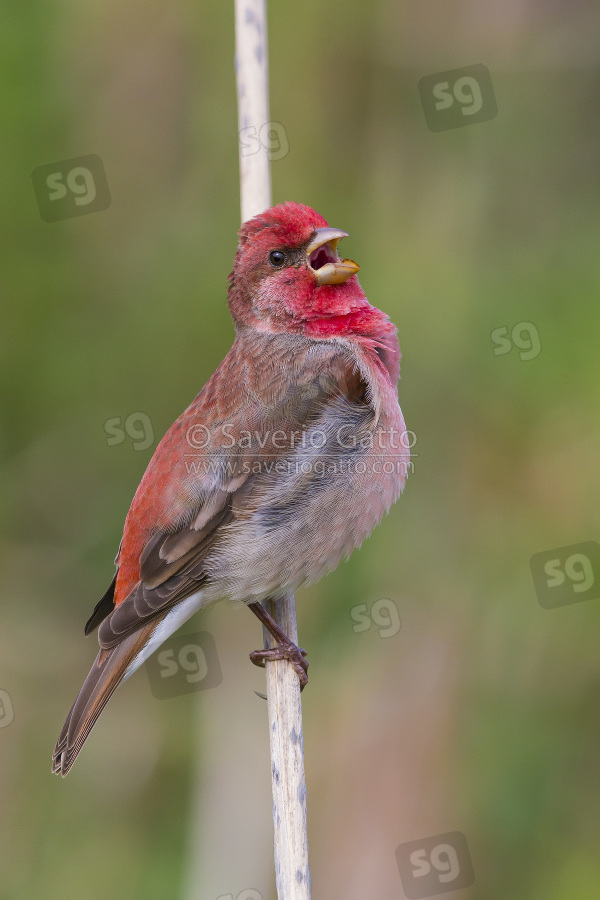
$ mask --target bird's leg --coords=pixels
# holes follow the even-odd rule
[[[305,659],[307,651],[299,647],[288,637],[262,605],[258,602],[254,602],[247,605],[273,637],[277,643],[277,647],[269,649],[253,651],[250,655],[250,660],[259,667],[264,667],[265,660],[288,659],[299,676],[301,691],[305,686],[308,680],[307,669],[310,663]]]

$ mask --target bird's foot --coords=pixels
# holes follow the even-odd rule
[[[250,653],[249,657],[252,663],[260,667],[264,667],[265,661],[272,660],[287,659],[291,663],[299,678],[301,692],[308,682],[307,670],[310,662],[306,659],[307,651],[299,647],[289,639],[283,640],[278,639],[278,646],[274,648],[262,650],[257,650]]]

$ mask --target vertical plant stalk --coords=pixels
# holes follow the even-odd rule
[[[269,726],[273,807],[275,875],[279,900],[310,900],[311,893],[308,857],[307,816],[301,700],[299,678],[288,660],[266,661],[267,703]],[[267,149],[260,141],[261,129],[269,120],[266,0],[235,0],[236,56],[236,71],[240,141],[240,185],[242,222],[271,206],[270,162]],[[298,642],[294,596],[290,595],[280,599],[265,601],[264,607],[292,641]],[[275,644],[264,628],[265,648]]]
[[[279,900],[311,900],[311,887],[308,854],[306,787],[304,769],[304,755],[301,696],[298,676],[288,660],[266,662],[267,701],[269,726],[273,803],[274,849],[277,891]],[[292,641],[298,642],[294,595],[275,600],[269,600],[264,603],[266,609]],[[276,645],[271,635],[263,628],[266,647]]]
[[[261,129],[269,120],[268,66],[267,43],[266,0],[235,0],[235,18],[236,40],[235,60],[238,104],[241,216],[243,222],[271,206],[271,187],[270,164],[267,148],[260,141]]]

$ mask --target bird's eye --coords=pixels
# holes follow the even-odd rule
[[[269,261],[272,266],[276,268],[280,268],[284,265],[286,258],[284,252],[280,250],[275,250],[270,252],[269,257]]]

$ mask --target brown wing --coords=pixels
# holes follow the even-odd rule
[[[178,572],[173,572],[173,563],[167,563],[164,568],[165,580],[154,587],[149,587],[141,581],[122,604],[115,608],[112,604],[113,583],[92,614],[89,624],[102,618],[109,597],[112,611],[101,623],[99,631],[100,651],[68,716],[53,753],[52,771],[66,776],[96,721],[113,693],[123,679],[128,667],[138,655],[173,605],[197,591],[206,578],[202,568],[204,558],[215,540],[219,529],[231,516],[231,500],[211,519],[211,524],[196,545],[181,554],[177,560]],[[159,534],[149,543],[147,558],[151,558],[154,551],[160,555],[160,546],[167,541],[172,548],[174,535]],[[186,531],[182,530],[180,536],[185,546]]]
[[[144,581],[140,581],[129,595],[101,624],[98,636],[100,647],[107,649],[117,646],[123,639],[146,623],[164,614],[175,604],[197,592],[206,579],[203,563],[218,537],[220,528],[233,519],[230,499],[225,507],[212,521],[212,529],[200,539],[196,545],[182,553],[174,562],[168,563],[163,567],[164,581],[157,583],[156,574],[151,587]],[[147,545],[147,559],[152,560],[152,569],[155,573],[159,569],[160,548],[165,543],[178,536],[186,548],[188,535],[187,528],[176,535],[157,534]]]

